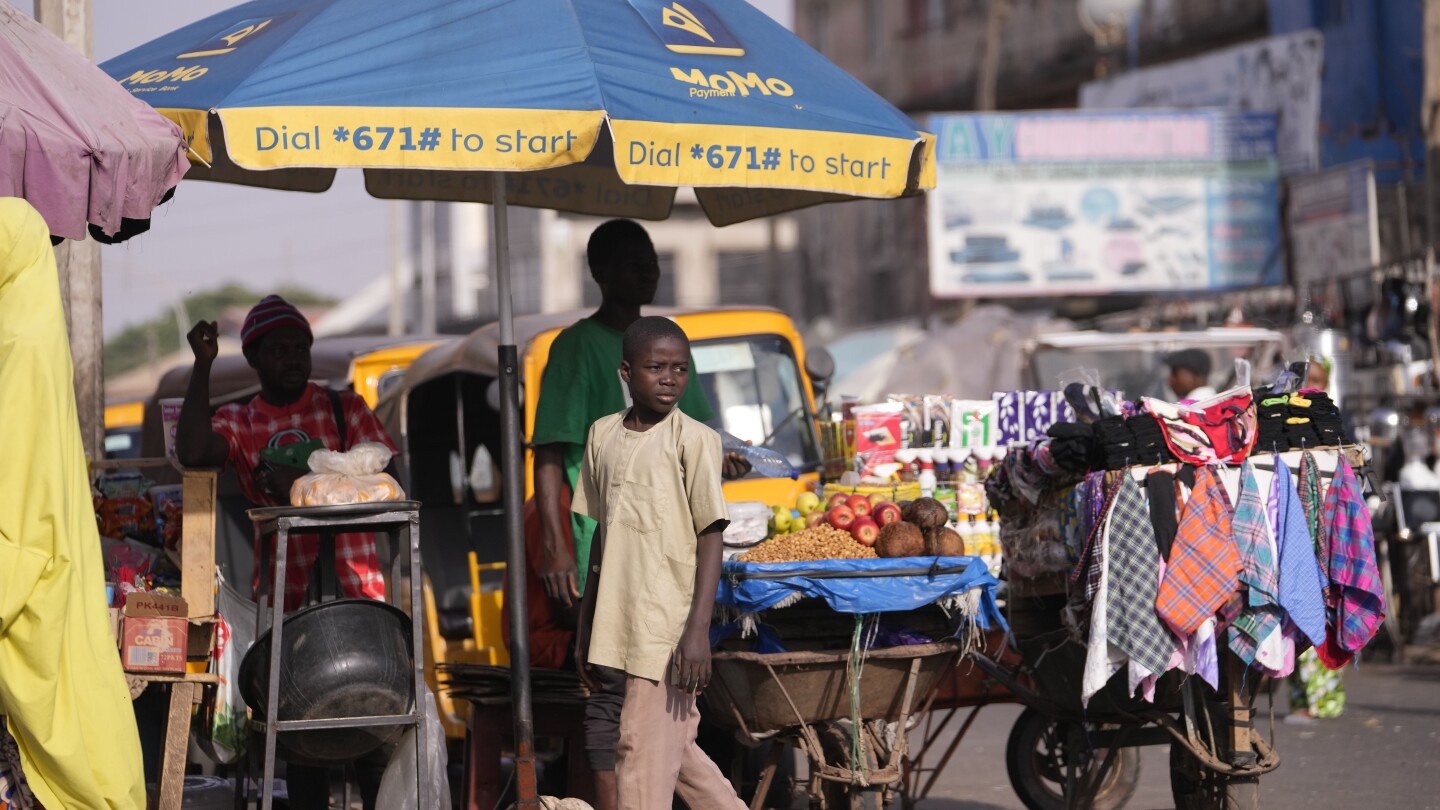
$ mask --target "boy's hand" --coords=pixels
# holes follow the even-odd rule
[[[738,453],[727,453],[724,457],[722,465],[722,477],[726,480],[734,480],[742,478],[752,470],[752,465],[744,456]]]
[[[675,664],[678,674],[678,682],[675,687],[688,694],[697,695],[708,685],[711,674],[711,650],[708,635],[704,628],[697,630],[687,628],[680,641],[675,653]]]

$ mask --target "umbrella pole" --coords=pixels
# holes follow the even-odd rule
[[[519,401],[518,354],[514,333],[508,237],[508,213],[505,175],[499,171],[491,174],[493,227],[500,339],[498,358],[501,428],[502,473],[506,536],[508,553],[507,578],[511,585],[505,594],[510,610],[510,658],[515,750],[514,764],[518,807],[539,808],[533,738],[525,551],[523,519],[524,467],[523,429]],[[481,729],[471,729],[472,734],[484,733]]]

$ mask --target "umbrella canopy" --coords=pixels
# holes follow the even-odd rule
[[[711,222],[722,225],[838,199],[899,197],[933,185],[933,146],[910,119],[744,0],[409,0],[255,0],[171,33],[103,64],[102,69],[182,126],[195,151],[211,164],[192,173],[198,178],[315,192],[330,187],[336,167],[364,167],[371,195],[386,198],[490,202],[491,184],[477,181],[476,171],[524,172],[507,183],[508,203],[590,214],[661,219],[669,214],[676,186],[693,186]]]
[[[31,203],[42,215],[54,236],[83,240],[88,229],[102,241],[116,241],[116,235],[140,231],[151,213],[189,168],[181,129],[131,94],[29,16],[0,0],[0,197],[20,197]]]

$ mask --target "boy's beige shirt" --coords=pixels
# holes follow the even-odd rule
[[[591,518],[603,529],[604,550],[588,658],[590,663],[623,670],[631,675],[658,682],[666,678],[666,668],[684,630],[693,597],[699,533],[718,521],[729,521],[721,481],[722,451],[718,432],[674,409],[660,422],[644,433],[623,427],[624,411],[599,419],[591,426],[572,505],[573,511]]]

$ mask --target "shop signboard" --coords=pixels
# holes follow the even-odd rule
[[[1376,266],[1380,263],[1375,177],[1373,164],[1366,160],[1311,174],[1294,177],[1288,181],[1287,212],[1289,244],[1295,284],[1301,286],[1354,274]]]
[[[1321,166],[1319,133],[1324,45],[1323,35],[1317,30],[1301,30],[1150,68],[1129,71],[1082,85],[1079,104],[1083,110],[1157,108],[1222,108],[1240,111],[1273,113],[1276,117],[1278,157],[1282,175],[1313,171]]]
[[[927,196],[931,262],[931,290],[936,297],[1004,297],[1245,288],[1283,282],[1273,115],[1198,110],[1139,112],[1051,112],[933,116],[928,123],[937,136],[937,188]]]

